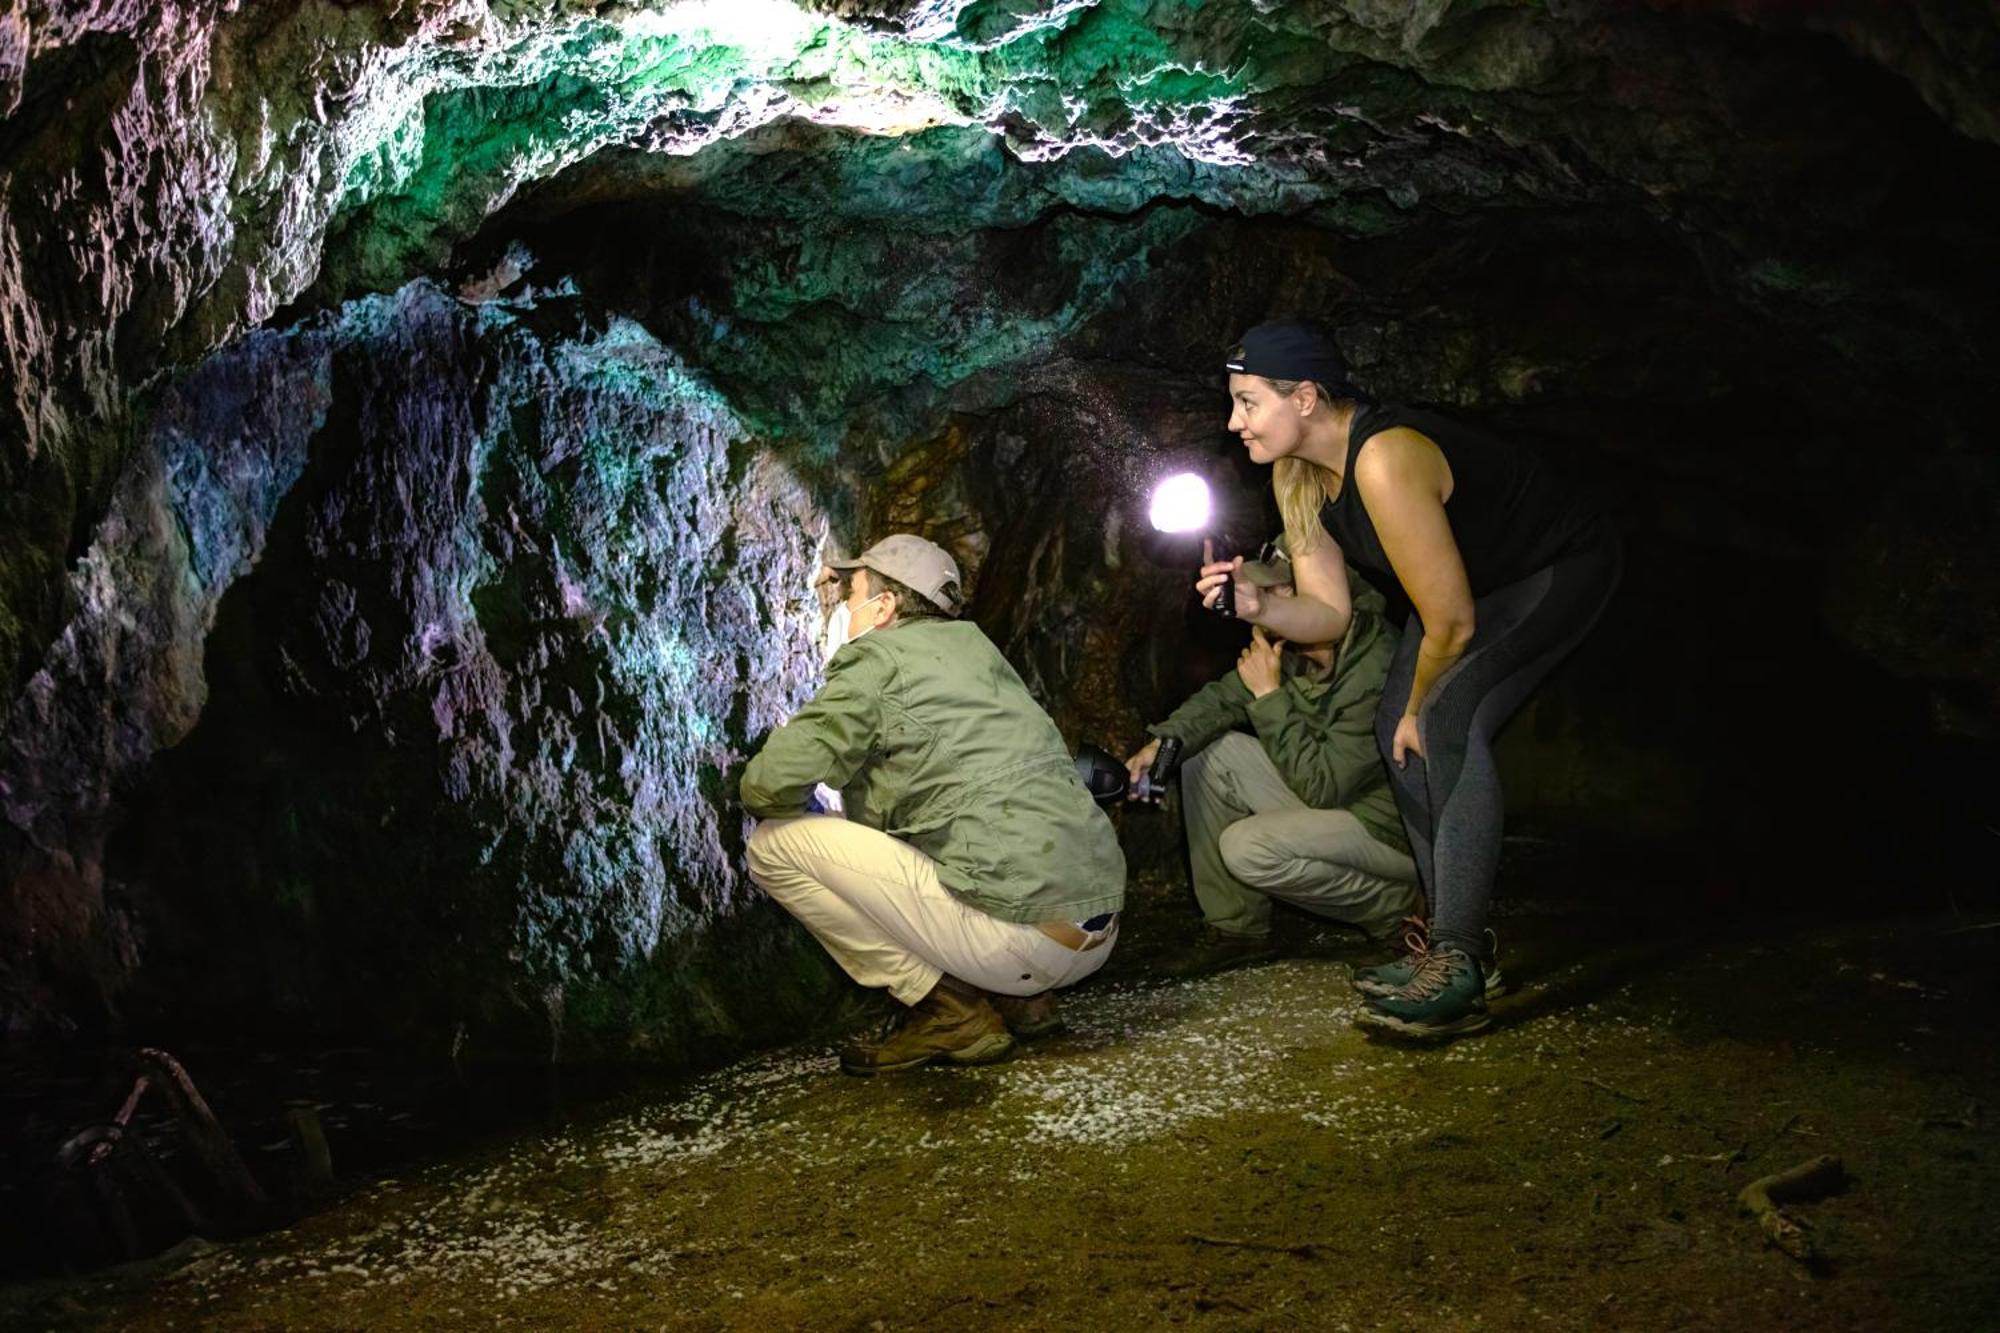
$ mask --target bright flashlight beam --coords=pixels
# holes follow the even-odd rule
[[[1189,533],[1203,530],[1208,526],[1211,515],[1211,499],[1208,485],[1202,477],[1192,473],[1181,473],[1169,477],[1159,483],[1152,494],[1149,517],[1153,527],[1162,533]]]

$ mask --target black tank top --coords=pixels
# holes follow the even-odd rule
[[[1433,413],[1393,405],[1363,403],[1352,422],[1342,489],[1322,509],[1322,524],[1350,562],[1395,601],[1404,596],[1354,482],[1356,457],[1369,438],[1393,427],[1409,427],[1437,444],[1450,468],[1454,488],[1445,510],[1475,598],[1516,581],[1588,546],[1596,532],[1599,510],[1580,489],[1552,475],[1533,455],[1474,428]]]

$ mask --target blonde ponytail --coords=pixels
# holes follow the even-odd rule
[[[1285,531],[1289,551],[1295,559],[1315,549],[1323,530],[1321,511],[1334,494],[1340,480],[1339,475],[1311,461],[1294,456],[1277,459],[1273,466],[1273,489]],[[1335,408],[1352,407],[1353,403],[1330,393],[1326,385],[1315,382],[1321,401]],[[1280,395],[1289,395],[1304,381],[1271,379],[1264,377]],[[1240,346],[1233,355],[1237,360],[1243,356]]]
[[[1288,549],[1294,559],[1316,549],[1322,531],[1321,510],[1331,497],[1334,475],[1316,463],[1297,457],[1287,457],[1276,460],[1273,466],[1273,488],[1287,538]]]

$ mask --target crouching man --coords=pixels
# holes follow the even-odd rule
[[[1178,737],[1183,744],[1182,799],[1194,891],[1205,920],[1203,941],[1177,971],[1212,971],[1273,957],[1268,935],[1274,898],[1358,928],[1372,940],[1389,936],[1405,916],[1422,913],[1423,897],[1375,736],[1373,717],[1397,643],[1379,592],[1356,582],[1350,625],[1341,643],[1300,648],[1269,639],[1257,627],[1235,670],[1204,687],[1150,732],[1157,738],[1126,761],[1135,785],[1157,754],[1160,737]],[[1292,573],[1280,541],[1266,560],[1244,563],[1240,575],[1279,597],[1293,594]]]
[[[1081,784],[1058,731],[996,648],[975,625],[958,620],[960,572],[947,552],[918,536],[898,533],[833,568],[847,572],[848,642],[833,655],[822,690],[791,721],[773,731],[741,780],[742,804],[759,819],[746,854],[752,879],[804,924],[857,983],[887,990],[906,1007],[879,1037],[852,1042],[840,1055],[843,1069],[861,1076],[908,1069],[938,1060],[971,1065],[1004,1058],[1015,1044],[1006,1017],[1024,1037],[1055,1027],[1052,992],[1094,974],[1111,952],[1124,893],[1125,863],[1110,822]],[[846,817],[805,814],[807,799],[820,782],[840,791]]]

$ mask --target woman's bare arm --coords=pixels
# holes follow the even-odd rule
[[[1462,654],[1475,633],[1475,605],[1468,578],[1444,508],[1453,481],[1443,455],[1431,439],[1409,428],[1394,428],[1369,439],[1354,464],[1354,480],[1393,571],[1410,600],[1423,628],[1410,695],[1403,709],[1405,717],[1415,717],[1433,684]]]
[[[1309,647],[1337,643],[1345,636],[1352,614],[1351,591],[1343,554],[1337,543],[1322,531],[1311,550],[1292,557],[1296,594],[1292,599],[1264,597],[1265,617],[1261,623],[1294,645]],[[1282,608],[1278,615],[1298,622],[1289,628],[1270,617],[1273,605]],[[1320,613],[1321,606],[1331,613],[1330,618]]]
[[[1254,625],[1261,625],[1292,644],[1307,646],[1338,642],[1345,634],[1351,615],[1351,594],[1340,547],[1323,532],[1311,551],[1292,558],[1296,595],[1288,598],[1264,596],[1256,585],[1235,578],[1236,611],[1238,618]],[[1196,586],[1204,605],[1213,605],[1217,588],[1239,568],[1243,560],[1239,557],[1227,562],[1212,561],[1204,565]]]

